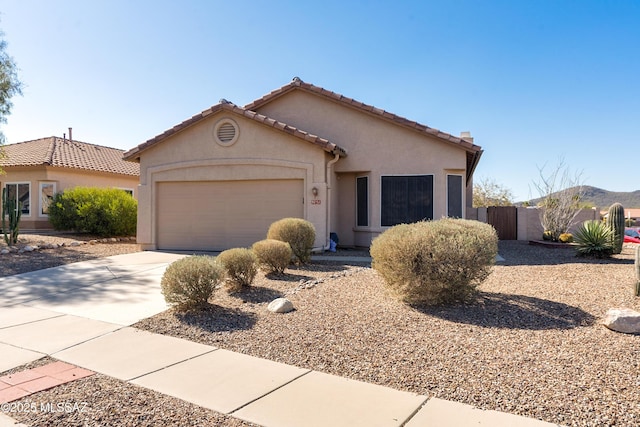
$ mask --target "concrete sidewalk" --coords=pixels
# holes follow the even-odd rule
[[[183,256],[158,252],[144,252],[79,263],[0,279],[0,372],[33,361],[45,355],[197,404],[203,407],[264,426],[422,426],[550,426],[554,424],[494,411],[485,411],[462,404],[405,392],[296,367],[167,336],[137,330],[128,325],[166,309],[159,284],[163,271],[170,262]],[[0,413],[0,426],[13,421]]]

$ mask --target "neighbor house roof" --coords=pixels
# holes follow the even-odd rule
[[[221,100],[219,103],[197,114],[151,139],[124,153],[124,158],[131,161],[138,160],[142,152],[171,136],[199,122],[208,116],[223,110],[242,116],[293,136],[316,145],[330,153],[342,156],[346,156],[346,150],[331,142],[326,139],[322,138],[260,114],[237,106],[225,100]]]
[[[53,137],[48,137],[35,140],[6,145],[3,148],[5,156],[0,159],[0,167],[31,166],[45,166],[69,168],[135,176],[139,176],[140,169],[138,164],[124,161],[123,156],[124,150],[96,145],[78,141],[72,141],[65,138]]]
[[[248,110],[255,110],[291,91],[296,90],[303,90],[338,102],[349,107],[371,114],[404,127],[432,136],[449,143],[455,144],[468,151],[475,152],[481,151],[481,147],[474,144],[469,139],[461,137],[457,137],[441,131],[375,107],[344,96],[309,83],[303,82],[299,77],[294,77],[291,82],[283,86],[244,106]]]

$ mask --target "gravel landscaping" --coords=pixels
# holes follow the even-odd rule
[[[640,299],[631,294],[634,277],[633,246],[624,247],[623,253],[609,260],[586,260],[574,257],[572,250],[539,247],[520,242],[500,242],[500,254],[507,260],[495,266],[492,274],[481,287],[476,303],[462,306],[427,308],[405,306],[389,298],[377,273],[366,266],[325,262],[289,269],[283,277],[265,277],[261,272],[250,289],[231,295],[220,289],[205,312],[184,314],[168,311],[135,324],[137,328],[179,337],[285,363],[409,391],[571,426],[640,426],[640,336],[611,332],[598,323],[608,308],[625,307],[640,310]],[[50,414],[12,414],[15,418],[34,425],[160,425],[185,424],[191,414],[207,413],[199,425],[247,425],[238,421],[98,374],[27,398],[40,401],[52,398],[86,402],[95,411],[88,419],[57,415],[54,423]],[[286,295],[297,309],[288,314],[272,314],[265,308],[272,299]],[[115,246],[119,243],[80,246],[84,248]],[[145,424],[147,411],[153,421]],[[130,411],[114,410],[126,405]]]
[[[636,426],[640,424],[640,337],[611,332],[598,323],[609,307],[640,308],[640,299],[633,296],[633,249],[627,246],[623,253],[609,260],[598,261],[575,258],[572,250],[538,247],[519,242],[502,242],[499,251],[506,261],[496,266],[491,276],[482,286],[476,303],[464,306],[428,308],[408,307],[388,297],[376,272],[364,267],[321,264],[287,270],[287,275],[281,278],[259,276],[248,291],[231,295],[219,291],[206,313],[178,314],[168,311],[138,323],[136,327],[302,367],[413,392],[572,426]],[[268,301],[286,294],[297,310],[281,316],[266,311]]]

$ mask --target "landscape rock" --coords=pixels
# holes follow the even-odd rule
[[[640,334],[640,313],[630,309],[623,308],[621,309],[612,309],[608,310],[603,321],[604,326],[614,331],[625,333]]]
[[[291,301],[285,298],[278,298],[269,303],[268,307],[267,307],[269,311],[276,313],[286,313],[294,310],[293,303],[292,305]]]
[[[0,251],[0,254],[8,254],[11,252],[7,249],[2,249],[4,250]]]
[[[78,241],[74,241],[70,243],[69,246],[76,247],[74,246],[79,246],[82,244]]]
[[[33,252],[33,251],[38,249],[38,247],[36,246],[26,245],[22,250],[22,251],[27,252]]]

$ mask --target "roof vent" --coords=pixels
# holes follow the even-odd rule
[[[228,100],[224,98],[221,98],[219,101],[220,104],[234,104]]]
[[[302,83],[302,80],[297,76],[295,76],[292,80],[292,82],[298,83]]]
[[[217,143],[222,146],[229,146],[235,143],[238,137],[239,131],[238,126],[232,119],[224,118],[217,122],[214,128],[214,137]]]

